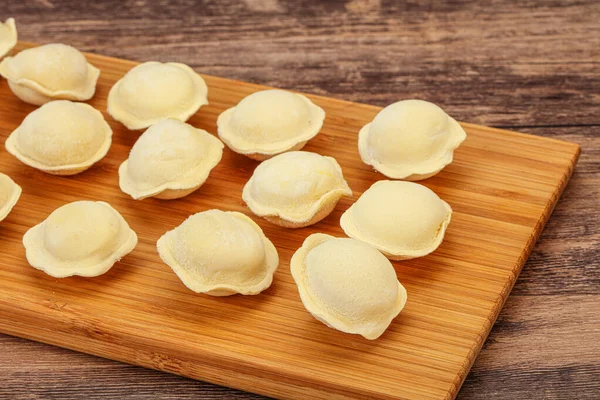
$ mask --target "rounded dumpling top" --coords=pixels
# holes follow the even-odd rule
[[[44,226],[44,246],[48,253],[57,259],[66,262],[78,262],[85,259],[94,263],[101,262],[116,246],[121,228],[121,220],[112,208],[99,203],[84,201],[78,201],[59,208],[52,212],[46,220]]]
[[[466,134],[460,125],[435,104],[420,100],[404,100],[390,105],[381,110],[370,124],[365,125],[359,134],[359,151],[363,162],[372,166],[380,172],[389,177],[398,179],[415,180],[424,179],[435,174],[452,161],[453,151],[466,139]]]
[[[37,105],[43,104],[54,99],[86,100],[92,97],[95,92],[96,81],[99,75],[99,70],[87,62],[85,56],[72,46],[58,43],[54,43],[28,49],[22,51],[15,56],[5,58],[0,65],[0,74],[10,81],[13,92],[24,101]]]
[[[175,119],[165,119],[147,129],[136,142],[132,148],[128,159],[119,167],[120,185],[123,190],[137,199],[154,196],[167,190],[183,190],[199,187],[206,179],[212,168],[221,160],[223,145],[217,138],[207,132]]]
[[[32,266],[45,272],[55,277],[65,277],[73,275],[78,275],[90,277],[101,275],[111,268],[114,263],[133,249],[137,243],[137,235],[129,227],[121,215],[107,203],[90,201],[76,201],[65,205],[53,211],[46,220],[27,231],[23,238],[27,259]]]
[[[259,232],[244,220],[234,217],[230,218],[218,211],[212,211],[191,216],[176,231],[173,240],[173,256],[182,267],[192,274],[201,274],[206,281],[218,283],[229,283],[242,284],[254,281],[262,277],[260,273],[263,268],[266,256],[264,242]]]
[[[0,58],[4,57],[7,54],[13,49],[17,42],[17,31],[15,21],[13,18],[8,18],[4,23],[0,23]]]
[[[208,90],[205,81],[187,65],[179,63],[146,62],[133,68],[110,89],[108,100],[108,112],[112,117],[121,122],[129,129],[143,129],[166,118],[173,118],[184,122],[203,105],[208,104],[207,97]]]
[[[364,241],[377,248],[392,259],[407,259],[426,255],[435,250],[441,242],[444,236],[445,230],[450,221],[452,211],[449,205],[438,197],[434,192],[422,185],[410,182],[396,181],[378,181],[367,190],[361,196],[342,216],[340,222],[343,229],[348,236]]]
[[[105,156],[112,141],[112,131],[100,112],[85,103],[77,103],[65,100],[56,100],[48,103],[30,113],[16,130],[12,132],[6,142],[6,149],[27,165],[52,173],[75,173],[87,168]]]
[[[279,260],[275,247],[264,235],[261,229],[251,219],[240,213],[209,210],[191,216],[178,227],[162,236],[156,244],[161,257],[177,274],[185,285],[193,291],[215,295],[228,295],[237,293],[248,294],[256,294],[269,287],[272,281],[272,276],[278,265]]]
[[[27,116],[19,128],[16,139],[17,146],[23,153],[32,159],[46,165],[53,166],[68,164],[78,164],[90,159],[99,149],[105,140],[105,126],[98,117],[95,110],[87,105],[68,101],[54,101],[46,104]]]
[[[381,160],[390,164],[419,163],[439,153],[447,140],[449,132],[445,131],[449,118],[443,110],[433,103],[417,100],[409,100],[395,103],[385,108],[376,116],[371,125],[370,143]]]
[[[306,239],[302,246],[294,255],[291,262],[291,271],[300,293],[303,304],[316,318],[331,327],[349,333],[361,334],[368,339],[375,339],[383,333],[406,304],[406,291],[397,279],[393,266],[379,251],[365,243],[349,238],[337,238],[323,234],[313,234]]]
[[[385,257],[381,257],[376,249],[348,238],[338,238],[329,240],[315,247],[308,253],[305,261],[306,265],[306,275],[309,290],[319,301],[329,306],[335,315],[351,322],[364,322],[376,317],[387,314],[395,305],[398,293],[398,288],[395,272]]]
[[[239,153],[248,155],[261,154],[265,158],[294,148],[315,136],[321,128],[325,115],[324,111],[302,95],[276,89],[256,92],[242,99],[238,105],[225,111],[219,116],[217,124],[220,138],[233,150]]]
[[[21,187],[17,184],[6,174],[0,173],[0,221],[4,220],[10,212],[19,199],[22,192]]]
[[[292,222],[301,223],[308,221],[324,207],[330,203],[334,204],[343,196],[349,196],[353,194],[343,176],[341,168],[335,159],[310,152],[297,151],[280,154],[263,162],[256,168],[251,178],[244,187],[242,197],[252,211],[259,216],[276,216]]]
[[[123,80],[117,92],[122,105],[126,107],[135,116],[142,119],[152,118],[170,113],[183,104],[190,103],[194,96],[194,86],[193,77],[185,69],[175,65],[150,62],[139,65],[131,70]],[[157,93],[165,94],[157,96]]]
[[[240,136],[240,142],[246,141],[253,145],[266,145],[276,142],[285,141],[294,138],[298,132],[310,128],[311,118],[309,105],[301,96],[282,90],[266,90],[252,94],[241,100],[232,112],[228,126]]]

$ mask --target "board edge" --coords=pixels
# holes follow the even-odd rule
[[[567,143],[572,145],[572,153],[562,177],[559,181],[557,186],[545,206],[541,216],[537,222],[521,254],[517,260],[511,272],[510,276],[487,317],[487,322],[478,334],[478,339],[470,350],[462,367],[460,372],[458,373],[446,398],[449,400],[455,399],[459,392],[474,363],[487,339],[525,264],[537,242],[573,174],[581,152],[580,146],[574,143],[558,141],[562,143]]]

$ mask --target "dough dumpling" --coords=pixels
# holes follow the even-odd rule
[[[324,111],[303,95],[281,90],[274,89],[256,92],[242,99],[238,105],[225,111],[219,115],[217,122],[219,136],[231,150],[237,153],[245,155],[253,159],[261,161],[283,152],[302,149],[307,141],[316,136],[321,128],[326,115]]]
[[[4,220],[11,211],[18,201],[21,195],[22,191],[21,187],[17,184],[7,175],[0,173],[0,221]]]
[[[71,46],[63,44],[55,43],[23,50],[13,57],[6,57],[0,64],[0,74],[8,80],[9,86],[15,95],[25,102],[36,105],[41,105],[56,99],[64,99],[78,101],[83,101],[92,98],[95,92],[96,84],[100,71],[88,62],[83,54]]]
[[[268,288],[272,282],[273,275],[279,263],[279,258],[275,247],[262,231],[260,227],[244,214],[237,212],[226,212],[214,209],[192,215],[179,226],[163,235],[157,242],[158,253],[163,261],[171,267],[185,285],[194,292],[217,296],[226,296],[238,293],[246,295],[255,295]]]
[[[323,219],[332,212],[340,198],[344,196],[351,196],[352,192],[343,176],[341,168],[334,158],[320,155],[312,152],[294,151],[281,154],[263,162],[256,168],[252,176],[243,189],[242,198],[254,214],[281,226],[295,228],[311,225]]]
[[[452,208],[427,187],[416,183],[400,181],[383,181],[375,182],[342,216],[340,222],[342,228],[348,236],[365,242],[378,249],[389,258],[395,260],[402,260],[425,256],[435,250],[442,243],[446,229],[451,220]]]
[[[147,129],[140,137],[132,148],[128,159],[123,162],[119,169],[119,183],[121,190],[138,200],[150,197],[156,197],[162,199],[171,199],[184,197],[200,187],[206,180],[210,172],[221,160],[223,145],[219,139],[205,131],[175,119],[165,119]]]
[[[106,155],[112,143],[112,131],[100,112],[89,105],[84,103],[78,103],[65,100],[59,100],[50,102],[35,110],[28,115],[17,129],[13,131],[7,139],[5,145],[7,150],[25,164],[51,174],[62,175],[71,175],[79,173],[87,169]]]
[[[378,171],[390,178],[414,181],[428,178],[438,173],[453,160],[453,151],[466,139],[466,133],[457,121],[450,117],[440,108],[432,103],[420,100],[405,100],[391,104],[379,112],[373,121],[362,128],[359,133],[359,152],[363,162],[374,167]]]
[[[26,257],[30,265],[56,278],[61,278],[76,275],[87,277],[94,277],[105,273],[119,260],[133,250],[137,243],[137,236],[118,211],[113,208],[107,203],[99,201],[76,201],[62,206],[53,211],[46,220],[28,230],[23,237],[23,241],[26,251]]]
[[[17,43],[17,31],[15,21],[13,18],[8,18],[4,23],[0,23],[0,59],[10,52],[14,47]]]
[[[292,276],[297,285],[302,302],[308,311],[318,320],[330,327],[348,333],[359,334],[370,340],[378,338],[405,306],[407,298],[406,290],[399,282],[392,264],[378,250],[360,241],[348,238],[336,238],[329,235],[317,233],[308,236],[300,248],[294,254],[290,263]]]
[[[144,129],[166,118],[173,118],[185,122],[202,106],[208,104],[207,95],[208,91],[207,86],[203,78],[187,65],[179,63],[146,62],[136,66],[126,73],[126,75],[114,84],[109,93],[108,98],[107,111],[114,119],[122,123],[130,130]]]

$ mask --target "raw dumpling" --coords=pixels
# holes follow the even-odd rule
[[[0,221],[4,220],[11,211],[19,199],[22,192],[21,187],[17,184],[8,176],[0,172]]]
[[[281,226],[295,228],[311,225],[321,220],[331,213],[342,196],[352,196],[352,191],[344,179],[341,168],[335,159],[314,153],[301,151],[295,151],[281,154],[263,162],[256,168],[252,176],[243,189],[242,198],[254,214]]]
[[[0,74],[8,80],[9,86],[15,95],[25,102],[36,105],[41,105],[55,99],[63,99],[81,101],[91,99],[95,92],[96,84],[100,70],[88,63],[84,55],[76,49],[68,45],[62,44],[48,44],[41,46],[24,50],[13,57],[6,57],[0,64]]]
[[[414,181],[428,178],[438,173],[453,160],[453,151],[466,139],[466,133],[458,123],[435,104],[420,100],[405,100],[389,105],[379,112],[373,121],[362,128],[359,134],[359,150],[362,161],[390,178]]]
[[[165,119],[147,129],[140,137],[132,148],[128,159],[123,162],[119,169],[119,183],[121,190],[138,200],[150,197],[155,197],[161,199],[172,199],[184,197],[200,187],[206,180],[210,172],[221,160],[223,145],[220,140],[207,132],[175,119]]]
[[[407,298],[406,290],[399,282],[392,264],[376,249],[360,241],[348,238],[336,238],[329,235],[317,233],[307,237],[301,248],[294,253],[290,263],[292,276],[298,287],[301,299],[307,310],[318,320],[330,327],[348,333],[359,334],[370,340],[378,338],[405,306]]]
[[[10,52],[17,42],[17,31],[15,21],[13,18],[8,18],[4,23],[0,23],[0,59]]]
[[[214,209],[192,215],[179,226],[163,235],[157,242],[157,249],[162,260],[171,267],[185,285],[194,292],[217,296],[226,296],[238,293],[246,295],[255,295],[271,286],[273,275],[280,261],[276,249],[257,224],[243,214],[236,212],[226,212]]]
[[[202,106],[208,104],[207,95],[208,90],[205,82],[202,77],[185,64],[177,63],[146,62],[133,68],[111,88],[108,98],[108,113],[116,120],[122,123],[130,130],[144,129],[166,118],[173,118],[182,121],[186,121]]]
[[[348,236],[365,242],[378,249],[389,258],[395,260],[402,260],[425,256],[435,250],[443,240],[446,229],[451,219],[452,209],[447,203],[439,198],[433,191],[422,185],[410,182],[398,181],[378,181],[367,190],[360,197],[342,216],[340,222],[342,228]]]
[[[217,123],[219,136],[232,151],[248,156],[253,159],[261,161],[283,152],[302,149],[307,141],[317,135],[321,128],[325,117],[325,112],[305,96],[282,90],[264,90],[252,94],[246,97],[236,106],[225,111],[219,115]]]
[[[137,235],[129,226],[120,213],[105,202],[83,201],[76,201],[62,206],[52,212],[46,220],[28,230],[23,237],[23,241],[26,251],[26,257],[30,265],[56,278],[61,278],[76,275],[87,277],[94,277],[105,273],[118,261],[133,250],[137,243]]]
[[[7,150],[25,164],[51,174],[60,175],[71,175],[79,173],[87,169],[106,155],[112,142],[112,131],[100,112],[89,105],[84,103],[77,103],[65,100],[50,102],[35,110],[28,115],[17,129],[13,131],[7,139],[5,145]]]

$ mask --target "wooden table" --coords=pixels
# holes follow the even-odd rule
[[[274,0],[217,1],[204,4],[192,1],[120,1],[41,0],[35,1],[7,1],[1,8],[0,18],[16,17],[20,40],[68,43],[86,51],[143,61],[152,60],[185,62],[205,73],[383,106],[402,98],[423,98],[439,104],[457,119],[577,142],[583,147],[578,167],[460,393],[459,399],[600,399],[600,119],[600,3],[596,1],[563,2],[497,1],[423,4],[420,0],[403,4],[375,0],[286,2]],[[0,399],[77,399],[116,398],[131,399],[254,398],[258,396],[65,350],[0,334]]]

